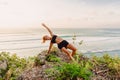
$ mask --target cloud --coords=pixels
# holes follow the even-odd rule
[[[40,26],[40,23],[43,22],[50,23],[48,24],[60,27],[64,27],[64,25],[70,27],[76,26],[77,27],[81,26],[83,27],[104,26],[102,27],[109,26],[115,26],[120,24],[120,4],[119,6],[120,1],[118,0],[58,0],[60,1],[56,0],[8,0],[4,1],[2,0],[2,1],[7,3],[7,5],[1,6],[0,4],[0,27],[33,27]]]
[[[120,0],[81,0],[79,1],[83,1],[88,4],[93,5],[104,5],[115,4],[120,3]]]
[[[0,0],[0,6],[7,5],[8,5],[7,1]]]

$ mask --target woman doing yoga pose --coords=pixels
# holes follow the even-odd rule
[[[67,54],[70,59],[74,60],[73,55],[75,55],[77,49],[75,48],[77,47],[75,47],[71,44],[65,40],[64,40],[60,37],[56,35],[54,35],[50,29],[44,24],[42,22],[42,26],[43,26],[49,31],[50,35],[50,36],[47,35],[43,36],[43,42],[44,44],[46,40],[50,40],[50,44],[49,49],[47,54],[49,54],[52,47],[55,42],[57,44],[59,49],[65,53]],[[72,50],[72,54],[70,51],[66,50],[68,49]]]

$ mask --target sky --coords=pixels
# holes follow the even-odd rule
[[[76,28],[74,27],[81,28],[120,28],[120,0],[0,0],[0,29],[5,28],[35,28],[42,27],[40,23],[44,23],[51,27],[59,28],[63,27],[64,28]]]

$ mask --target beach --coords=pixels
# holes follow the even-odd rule
[[[78,51],[86,55],[90,55],[94,54],[99,56],[105,53],[107,53],[113,56],[117,55],[120,56],[120,29],[113,29],[109,28],[105,29],[97,29],[81,28],[83,29],[77,28],[52,28],[52,31],[59,36],[71,43],[77,47]],[[19,31],[14,30],[9,32],[0,33],[0,52],[10,52],[12,54],[16,53],[18,56],[23,57],[35,56],[39,53],[44,50],[47,50],[49,46],[49,41],[43,44],[42,41],[42,36],[48,34],[50,34],[45,30],[40,28],[38,29],[34,29],[18,30]],[[82,44],[81,45],[79,44],[82,40]],[[56,43],[54,46],[58,47],[57,46]],[[75,38],[74,40],[72,39]]]

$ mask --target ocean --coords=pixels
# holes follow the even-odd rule
[[[119,28],[115,29],[107,28],[103,29],[85,28],[79,29],[81,28],[52,28],[53,33],[61,37],[74,45],[75,45],[78,50],[78,52],[83,53],[85,55],[89,56],[94,54],[95,55],[100,56],[107,53],[111,55],[112,56],[120,56],[120,30]],[[32,29],[17,31],[12,30],[14,31],[4,33],[0,32],[0,52],[10,52],[10,54],[12,54],[16,53],[18,56],[23,57],[35,56],[43,50],[47,50],[50,42],[48,40],[47,42],[43,44],[42,41],[42,36],[45,35],[50,34],[47,31],[47,30],[39,28],[40,29]],[[57,46],[56,44],[53,46]]]

